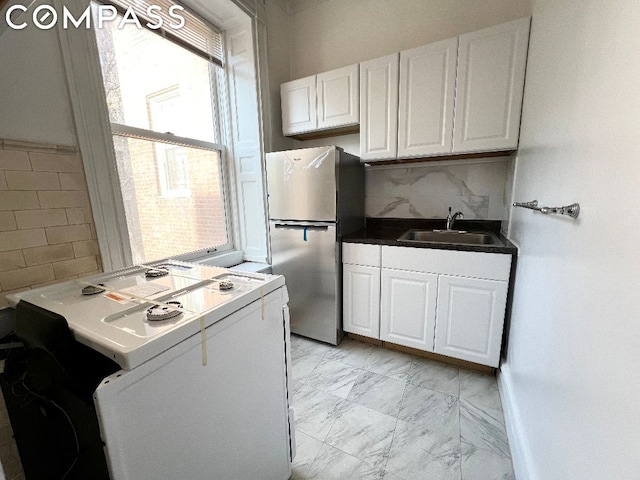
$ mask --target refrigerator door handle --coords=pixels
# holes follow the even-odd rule
[[[330,222],[324,223],[326,222],[274,222],[274,227],[277,229],[304,230],[325,231],[331,226],[336,224]]]
[[[305,242],[309,241],[307,235],[308,231],[324,232],[328,232],[329,226],[332,224],[324,223],[298,222],[293,223],[291,222],[283,222],[279,223],[274,223],[275,230],[299,230],[303,231],[303,241]]]

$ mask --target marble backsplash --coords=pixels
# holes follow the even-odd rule
[[[417,164],[399,167],[368,167],[366,173],[366,215],[370,217],[405,218],[446,218],[449,205],[454,212],[462,211],[466,219],[483,219],[508,221],[512,170],[512,158],[501,158],[489,161],[485,160],[474,163],[447,164],[443,162],[436,164]]]

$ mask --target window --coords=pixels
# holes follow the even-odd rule
[[[162,197],[187,197],[191,195],[189,187],[189,172],[188,161],[185,149],[175,145],[157,144],[155,151],[157,162],[160,189]],[[166,90],[149,95],[147,99],[149,119],[149,123],[153,130],[169,133],[178,126],[175,120],[180,118],[180,95],[178,86],[174,86]]]
[[[122,194],[126,213],[127,226],[134,262],[138,263],[190,253],[195,256],[214,251],[228,250],[232,248],[231,228],[232,218],[227,192],[227,173],[225,152],[219,127],[218,84],[225,73],[210,56],[195,53],[182,41],[171,41],[152,31],[129,24],[119,27],[119,21],[105,23],[103,28],[95,30]],[[219,35],[211,28],[210,35],[220,44]]]
[[[189,172],[188,161],[185,148],[171,145],[159,144],[156,147],[156,152],[160,190],[162,197],[189,197],[191,193],[189,186]]]

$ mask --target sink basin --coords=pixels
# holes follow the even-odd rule
[[[501,246],[503,245],[496,235],[490,232],[474,232],[434,230],[418,230],[412,229],[407,231],[397,239],[399,241],[421,243],[446,243],[470,245],[494,245]]]

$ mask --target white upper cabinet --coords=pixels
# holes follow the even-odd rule
[[[284,135],[293,135],[298,133],[311,131],[317,129],[316,100],[316,75],[281,84],[282,119]]]
[[[452,149],[454,107],[458,37],[400,52],[399,112],[398,125],[398,158],[428,156],[451,153]]]
[[[359,124],[359,98],[358,65],[353,65],[285,83],[281,85],[281,99],[283,130],[283,134],[288,136]]]
[[[399,53],[360,63],[360,156],[362,160],[371,160],[395,158],[397,153],[398,90]]]
[[[526,18],[460,36],[459,41],[453,152],[460,153],[486,151],[513,150],[517,149],[529,35],[530,19]]]
[[[316,79],[318,129],[326,129],[359,123],[359,98],[358,89],[359,69],[357,64],[319,74]]]
[[[396,54],[360,63],[361,115],[360,142],[361,159],[366,162],[402,158],[416,158],[484,152],[503,152],[517,149],[529,34],[530,17],[401,52]]]

